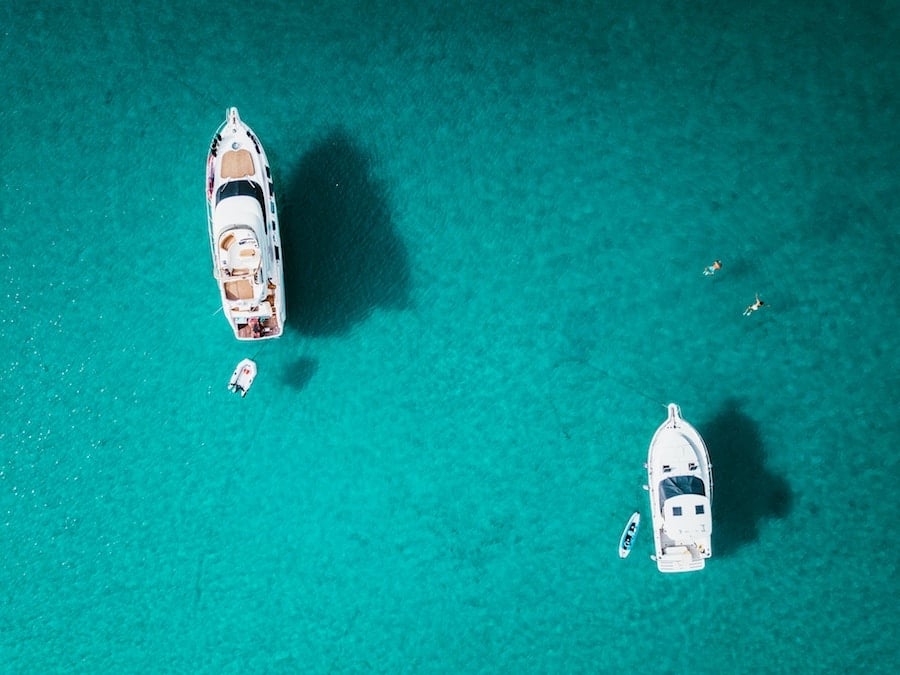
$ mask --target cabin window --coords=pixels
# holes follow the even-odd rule
[[[682,514],[682,507],[680,506],[677,506],[673,507],[673,515],[676,516],[681,516]]]
[[[704,505],[700,504],[696,505],[695,506],[695,514],[700,515],[705,513],[705,510]]]

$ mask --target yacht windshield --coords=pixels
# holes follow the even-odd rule
[[[262,188],[253,182],[245,180],[236,180],[225,183],[221,186],[217,192],[216,197],[216,205],[227,197],[240,196],[247,196],[255,198],[260,204],[265,213],[265,203]]]
[[[703,482],[698,476],[674,476],[676,477],[667,478],[660,482],[659,486],[660,498],[660,504],[664,503],[666,499],[680,495],[693,494],[705,496],[705,487]]]

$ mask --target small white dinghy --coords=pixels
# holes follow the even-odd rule
[[[231,377],[228,387],[231,392],[240,392],[243,398],[246,394],[253,382],[257,373],[257,367],[255,362],[250,359],[243,359],[236,367]]]
[[[640,524],[640,512],[635,511],[631,516],[621,536],[619,546],[619,558],[626,558],[630,552]]]

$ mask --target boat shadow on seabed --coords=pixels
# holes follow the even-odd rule
[[[713,420],[699,427],[710,450],[714,481],[713,500],[713,547],[717,555],[733,554],[740,546],[754,542],[758,537],[759,522],[764,518],[783,518],[790,512],[792,499],[790,487],[785,479],[767,470],[765,466],[765,453],[756,423],[740,410],[740,402],[729,399]]]
[[[384,184],[371,172],[372,158],[344,131],[338,128],[317,141],[292,170],[280,197],[288,316],[287,329],[311,337],[342,335],[367,318],[375,308],[408,309],[409,305],[410,274],[407,249],[403,240],[395,231]]]

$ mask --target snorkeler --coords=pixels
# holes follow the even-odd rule
[[[722,264],[720,260],[715,260],[713,264],[706,267],[703,271],[704,276],[712,276],[718,270],[722,268]]]
[[[755,302],[746,308],[743,313],[744,316],[748,316],[759,309],[766,304],[759,298],[758,293],[755,296]]]

